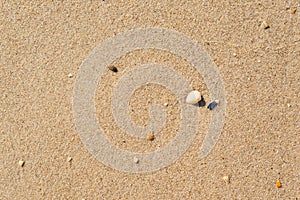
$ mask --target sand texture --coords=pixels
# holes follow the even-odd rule
[[[0,199],[209,199],[300,199],[300,11],[300,4],[297,0],[235,1],[207,0],[145,1],[133,0],[127,1],[97,0],[85,1],[4,1],[0,3],[0,141]],[[160,150],[173,140],[180,127],[182,108],[172,91],[160,84],[146,84],[135,90],[130,99],[128,110],[131,121],[141,126],[148,126],[151,120],[148,113],[149,107],[155,103],[164,107],[166,122],[160,132],[156,133],[153,142],[143,136],[133,137],[119,127],[114,118],[112,106],[112,97],[117,84],[126,74],[144,64],[157,63],[177,72],[189,82],[191,89],[199,90],[206,102],[205,107],[195,107],[197,115],[189,117],[197,124],[197,131],[191,134],[194,138],[187,150],[175,162],[158,170],[141,173],[122,172],[99,161],[101,152],[90,152],[87,146],[98,142],[85,140],[79,132],[74,115],[73,102],[80,68],[93,50],[108,39],[127,31],[140,28],[157,28],[175,31],[184,35],[197,43],[207,52],[222,79],[226,93],[226,109],[224,126],[216,144],[207,156],[199,159],[199,151],[209,126],[214,123],[213,112],[206,108],[207,104],[214,100],[204,78],[189,61],[169,51],[158,49],[141,49],[132,51],[116,59],[108,66],[118,68],[118,73],[105,68],[97,83],[94,98],[97,121],[106,138],[112,145],[129,152],[147,153]],[[143,166],[144,159],[135,160],[137,166]],[[118,49],[111,48],[107,53],[107,57]],[[85,62],[92,68],[98,68],[93,63]],[[165,161],[156,159],[158,165]]]

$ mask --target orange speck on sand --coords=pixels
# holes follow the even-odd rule
[[[297,9],[298,8],[294,7],[291,9],[291,13],[294,14],[296,13]]]
[[[152,141],[156,138],[155,137],[153,134],[149,134],[147,137],[147,140]]]
[[[281,188],[282,186],[281,182],[278,180],[276,182],[276,186],[277,188]]]

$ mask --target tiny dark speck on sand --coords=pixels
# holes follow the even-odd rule
[[[118,69],[116,67],[112,66],[110,66],[109,69],[110,70],[116,73],[117,71],[118,73]]]

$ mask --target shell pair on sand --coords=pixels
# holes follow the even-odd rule
[[[186,103],[194,105],[195,104],[199,103],[201,101],[202,97],[200,92],[195,90],[193,91],[192,91],[187,95],[186,99]],[[216,101],[211,102],[207,107],[209,110],[213,110],[219,103],[219,100],[214,100]]]

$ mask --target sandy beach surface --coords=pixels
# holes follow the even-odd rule
[[[5,1],[0,2],[0,132],[0,199],[206,199],[300,199],[300,17],[300,4],[297,0],[263,1],[223,1],[219,0],[185,1],[141,1],[137,0],[121,1],[104,0],[78,1]],[[188,60],[165,50],[153,49],[134,50],[114,60],[103,72],[94,94],[95,115],[106,138],[111,144],[124,151],[144,153],[159,151],[174,139],[180,127],[182,109],[172,91],[159,84],[142,85],[134,91],[128,103],[130,120],[141,126],[147,126],[150,122],[148,107],[154,103],[164,106],[167,121],[161,131],[156,133],[153,141],[143,138],[134,137],[121,130],[114,118],[111,100],[117,83],[128,73],[146,63],[158,63],[177,72],[189,82],[191,88],[200,91],[207,103],[204,107],[194,107],[200,117],[190,116],[199,126],[188,149],[172,163],[156,170],[143,173],[125,172],[107,165],[98,156],[106,153],[89,151],[89,144],[97,144],[91,140],[85,140],[76,126],[73,103],[76,85],[83,62],[91,55],[92,50],[107,40],[127,31],[142,28],[156,28],[175,31],[184,35],[201,46],[210,57],[223,81],[226,94],[226,108],[224,125],[214,147],[206,157],[199,159],[200,148],[210,125],[215,123],[212,117],[213,113],[205,107],[213,100],[209,88],[200,72],[195,69]],[[111,48],[107,53],[108,57],[119,49]],[[137,166],[142,166],[143,160],[135,160]],[[119,72],[112,72],[109,68],[116,67]],[[165,161],[157,159],[156,164],[161,164]],[[90,63],[92,69],[97,66]]]

